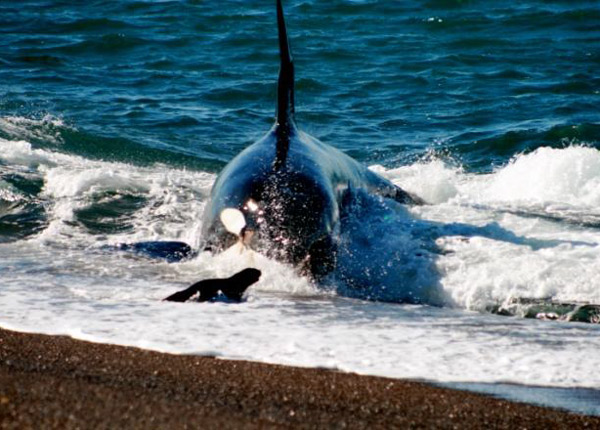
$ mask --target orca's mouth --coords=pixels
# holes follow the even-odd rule
[[[247,247],[252,249],[255,241],[258,226],[254,217],[245,215],[241,210],[233,208],[225,208],[220,215],[220,220],[227,231],[237,237],[239,243]],[[251,199],[247,205],[243,209],[247,210],[249,205],[253,211],[257,210],[256,202],[255,204]]]
[[[336,262],[337,247],[335,242],[330,234],[323,235],[315,239],[307,235],[294,236],[288,231],[278,227],[276,222],[269,223],[268,219],[262,211],[249,211],[245,205],[243,209],[246,213],[234,208],[226,208],[221,212],[220,217],[222,224],[229,233],[228,236],[232,243],[237,237],[237,244],[272,259],[298,266],[301,272],[319,278],[334,270]]]
[[[265,255],[270,258],[291,263],[296,263],[300,260],[305,257],[306,251],[305,247],[301,240],[293,237],[283,229],[279,228],[275,223],[269,223],[254,201],[250,200],[248,204],[243,207],[244,211],[234,208],[227,208],[222,211],[220,215],[220,220],[226,230],[237,238],[238,243],[242,244],[243,246]]]

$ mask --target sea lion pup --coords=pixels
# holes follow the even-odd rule
[[[197,293],[200,293],[197,301],[202,302],[208,301],[217,296],[220,290],[229,300],[240,302],[243,294],[247,288],[258,281],[261,275],[261,271],[257,269],[247,268],[228,278],[221,278],[202,280],[192,285],[186,289],[175,293],[162,300],[164,301],[185,302]]]

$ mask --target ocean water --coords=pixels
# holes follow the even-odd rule
[[[284,2],[296,67],[296,111],[300,128],[338,148],[430,203],[424,206],[406,207],[363,194],[343,218],[338,269],[317,286],[291,268],[237,247],[217,256],[201,253],[191,260],[174,263],[108,250],[106,246],[149,240],[180,240],[199,248],[202,212],[217,173],[234,155],[267,132],[273,121],[278,61],[274,2],[133,1],[82,3],[38,0],[0,2],[0,326],[11,329],[56,334],[176,353],[193,353],[422,380],[600,415],[600,325],[528,317],[564,313],[560,304],[600,304],[600,7],[597,1],[457,1],[291,0]],[[166,303],[159,300],[199,279],[230,274],[252,265],[264,272],[243,303]]]

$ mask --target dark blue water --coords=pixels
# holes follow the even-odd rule
[[[442,1],[292,0],[284,2],[296,65],[298,120],[304,130],[366,162],[395,166],[409,163],[433,150],[473,171],[488,171],[520,152],[543,146],[562,146],[571,143],[600,144],[600,24],[600,4],[596,1]],[[59,139],[28,138],[34,145],[93,158],[144,164],[158,162],[191,169],[216,171],[248,144],[261,136],[273,122],[276,78],[278,66],[274,1],[126,1],[113,2],[95,1],[3,1],[0,6],[0,117],[59,118],[63,123],[52,132]],[[16,139],[19,132],[0,128],[0,137]],[[57,127],[51,123],[37,127]]]

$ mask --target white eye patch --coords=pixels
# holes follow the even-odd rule
[[[243,214],[240,210],[232,208],[227,208],[222,211],[220,215],[220,219],[223,224],[228,231],[237,236],[241,236],[242,230],[246,225],[246,221]]]

